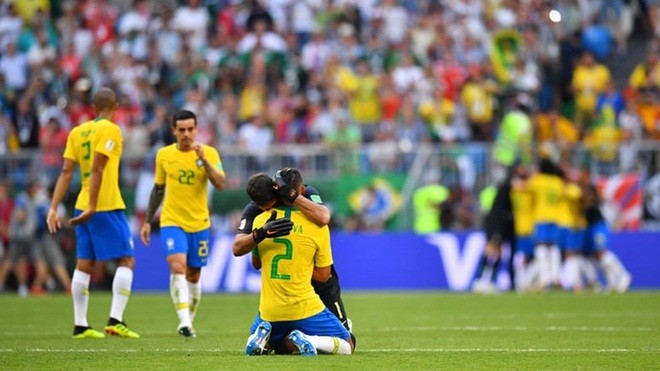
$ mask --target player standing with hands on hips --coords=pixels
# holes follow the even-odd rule
[[[70,224],[75,226],[77,263],[72,279],[72,293],[74,308],[74,325],[73,337],[77,339],[90,338],[103,338],[105,335],[89,326],[87,318],[90,276],[97,261],[116,260],[118,265],[113,278],[110,317],[104,330],[107,334],[128,338],[139,338],[138,334],[128,329],[123,320],[123,315],[128,302],[133,280],[134,256],[134,248],[125,212],[125,205],[119,189],[119,167],[123,144],[123,140],[120,127],[111,121],[117,106],[117,101],[114,92],[107,88],[101,88],[93,95],[93,106],[98,116],[93,120],[87,121],[72,129],[68,136],[64,154],[63,168],[57,181],[47,216],[47,224],[50,232],[55,233],[61,226],[57,208],[69,187],[77,163],[81,174],[81,187],[75,206],[74,218],[70,219]]]
[[[208,204],[207,185],[209,181],[217,190],[223,190],[225,183],[225,175],[219,154],[215,148],[196,142],[197,128],[197,117],[192,111],[182,110],[174,114],[172,122],[173,133],[177,142],[158,150],[155,162],[155,183],[151,192],[145,219],[140,233],[143,243],[148,247],[151,231],[151,222],[162,201],[163,205],[160,220],[160,233],[167,262],[170,268],[170,292],[179,320],[178,333],[186,338],[197,337],[192,324],[201,298],[200,276],[202,267],[206,266],[209,252],[209,240],[210,218]]]

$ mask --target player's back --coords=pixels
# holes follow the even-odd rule
[[[109,158],[103,172],[103,177],[97,203],[97,211],[104,211],[126,209],[119,188],[119,167],[123,142],[120,128],[109,120],[103,119],[96,119],[84,123],[74,128],[69,134],[65,150],[64,157],[77,162],[80,171],[81,183],[81,190],[78,196],[75,208],[83,211],[88,208],[90,179],[95,152],[100,152]]]
[[[535,220],[533,214],[534,209],[533,204],[533,195],[527,190],[523,190],[512,188],[510,195],[512,207],[515,231],[517,236],[527,236],[532,234],[533,232]]]
[[[259,244],[257,248],[262,264],[262,287],[260,301],[260,313],[263,319],[269,321],[282,321],[302,319],[316,314],[323,310],[324,305],[312,287],[311,280],[314,266],[325,267],[333,264],[330,243],[329,230],[327,226],[320,227],[307,219],[301,212],[294,208],[277,208],[277,218],[289,217],[294,224],[290,235],[271,239],[266,239]],[[255,219],[254,227],[261,227],[270,216],[270,211],[260,215]]]
[[[561,212],[561,205],[560,203],[563,191],[563,181],[559,176],[542,173],[536,173],[529,181],[529,189],[533,195],[534,209],[534,218],[537,223],[557,223]]]

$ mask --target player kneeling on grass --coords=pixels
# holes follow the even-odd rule
[[[236,257],[251,253],[262,269],[262,287],[260,297],[259,313],[252,325],[246,348],[246,355],[266,354],[270,348],[279,354],[299,353],[303,355],[330,354],[352,354],[353,344],[349,332],[325,306],[312,287],[311,280],[325,282],[330,278],[332,261],[329,230],[327,226],[319,226],[312,222],[300,211],[292,207],[290,203],[284,202],[283,206],[272,209],[276,202],[272,197],[272,180],[267,174],[259,173],[248,179],[247,192],[250,197],[264,212],[255,218],[253,231],[250,237],[257,244],[255,249],[252,245],[234,244],[233,252]],[[303,184],[294,184],[295,188],[301,190]]]

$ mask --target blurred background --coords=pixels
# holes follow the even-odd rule
[[[35,225],[26,224],[28,238],[43,240],[49,193],[60,171],[67,134],[72,127],[94,117],[90,99],[93,92],[104,85],[117,91],[120,105],[115,117],[125,136],[120,182],[133,228],[141,223],[153,182],[154,151],[171,142],[170,115],[183,107],[198,115],[199,140],[219,149],[227,177],[227,190],[212,193],[213,228],[217,243],[216,260],[209,268],[206,290],[254,290],[253,273],[245,262],[223,257],[247,200],[243,184],[255,172],[273,173],[285,165],[300,168],[306,182],[316,187],[333,213],[333,240],[339,272],[346,270],[348,288],[371,288],[362,276],[353,276],[369,246],[393,247],[389,260],[396,260],[396,249],[425,249],[434,253],[429,272],[439,271],[437,276],[394,279],[380,288],[414,288],[465,289],[475,273],[467,254],[470,239],[479,237],[484,213],[479,202],[481,191],[503,179],[506,168],[518,160],[531,167],[541,155],[566,166],[574,178],[586,178],[600,187],[605,217],[616,232],[612,249],[633,245],[638,248],[657,238],[660,222],[660,108],[658,104],[660,77],[660,5],[650,0],[184,0],[5,0],[0,2],[0,228],[5,253],[17,232],[10,227],[13,214],[30,204]],[[16,288],[16,276],[26,271],[35,295],[68,287],[64,272],[71,270],[75,255],[72,231],[68,230],[35,245],[51,246],[17,261],[4,253],[0,267],[1,287]],[[449,238],[435,245],[414,231],[415,196],[432,185],[444,186],[443,196],[434,199],[439,236]],[[161,265],[137,267],[136,288],[161,290],[161,286],[139,285],[165,264],[157,249],[151,249],[142,261]],[[621,257],[628,264],[643,264],[656,251],[641,250]],[[404,269],[417,270],[426,253],[414,253]],[[649,270],[649,280],[632,280],[639,287],[660,285]],[[70,212],[78,190],[73,187],[62,209]],[[460,259],[451,260],[441,247],[453,244]],[[227,265],[239,264],[241,275],[229,277]],[[106,285],[104,270],[99,272],[96,285]],[[475,241],[475,257],[484,246]],[[446,273],[460,270],[460,279]],[[163,290],[168,280],[158,278]]]

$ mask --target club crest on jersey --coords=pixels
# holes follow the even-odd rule
[[[196,163],[197,167],[202,167],[203,165],[203,163],[201,159],[197,159]]]
[[[115,145],[115,142],[112,140],[108,140],[105,145],[105,149],[108,151],[112,151]]]

